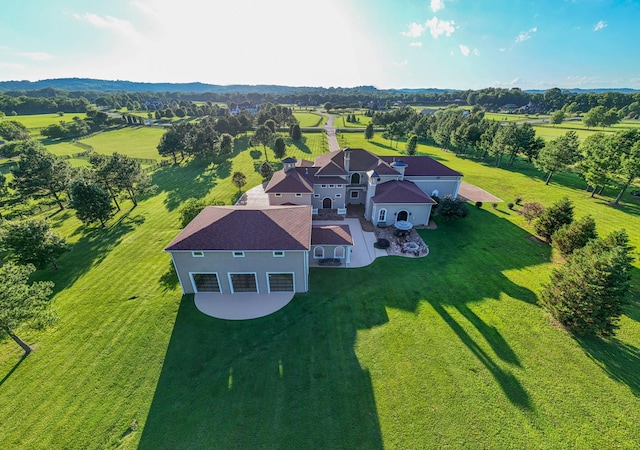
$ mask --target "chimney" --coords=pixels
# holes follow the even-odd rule
[[[400,174],[399,181],[403,181],[404,179],[405,170],[408,165],[405,163],[401,161],[394,161],[390,166]]]
[[[297,161],[296,159],[292,157],[285,158],[287,159],[282,160],[284,172],[287,172],[295,167]]]
[[[347,172],[351,171],[350,170],[350,157],[352,150],[348,147],[343,150],[344,160],[344,170]]]

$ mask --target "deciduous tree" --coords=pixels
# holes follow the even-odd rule
[[[371,140],[374,136],[374,130],[373,125],[372,123],[368,123],[366,127],[364,132],[364,136],[367,141]]]
[[[284,139],[281,137],[277,137],[274,142],[274,155],[277,159],[281,159],[285,156],[286,152],[286,145]]]
[[[186,200],[180,208],[181,226],[184,228],[203,210],[206,205],[202,199],[191,198]]]
[[[245,186],[247,182],[246,177],[242,172],[236,171],[232,176],[232,182],[238,189],[240,193],[241,191],[243,186]]]
[[[418,137],[414,134],[409,137],[409,138],[406,145],[406,153],[409,155],[415,155],[417,147],[417,143]]]
[[[574,164],[579,160],[580,156],[579,147],[580,143],[576,131],[569,131],[564,135],[550,141],[541,149],[534,163],[538,169],[548,173],[545,184],[548,185],[552,176],[555,172],[562,171]]]

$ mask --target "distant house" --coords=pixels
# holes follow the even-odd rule
[[[513,112],[518,109],[518,105],[511,103],[510,104],[506,104],[501,106],[500,109],[500,111],[505,112]]]

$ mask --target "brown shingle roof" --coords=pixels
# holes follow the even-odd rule
[[[418,203],[435,204],[436,202],[413,183],[408,181],[390,181],[377,185],[376,194],[372,199],[375,203]]]
[[[353,240],[348,225],[319,225],[312,227],[311,236],[311,241],[312,245],[353,245]]]
[[[395,158],[407,164],[405,171],[405,176],[449,176],[458,177],[463,175],[457,172],[443,164],[428,156],[404,156]],[[386,156],[382,156],[381,159],[389,164],[393,162],[394,157]]]
[[[285,172],[284,170],[280,170],[274,173],[265,190],[266,193],[313,193],[313,183],[310,182],[308,174],[314,173],[317,169],[315,168],[307,168],[295,167]]]
[[[164,251],[222,250],[231,251],[258,250],[309,250],[311,239],[311,206],[273,206],[256,209],[240,206],[208,206],[173,239]]]

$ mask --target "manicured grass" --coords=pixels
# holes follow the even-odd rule
[[[538,293],[551,268],[549,247],[529,241],[527,224],[507,207],[472,209],[469,219],[448,224],[438,219],[438,229],[420,231],[432,251],[423,259],[386,257],[363,269],[312,269],[310,293],[297,296],[290,305],[270,317],[244,322],[226,322],[196,312],[191,296],[182,296],[163,248],[179,232],[177,207],[188,197],[215,199],[233,194],[229,179],[233,169],[249,170],[264,159],[260,148],[243,149],[240,141],[230,162],[208,166],[195,163],[163,168],[152,175],[160,190],[133,210],[120,213],[105,229],[82,226],[69,210],[55,215],[50,220],[73,244],[73,250],[61,258],[61,269],[38,272],[38,279],[54,279],[59,322],[47,331],[19,331],[37,350],[21,362],[19,348],[11,341],[0,342],[0,414],[7,419],[0,428],[0,448],[452,448],[635,448],[640,438],[640,307],[629,307],[616,340],[575,340],[551,324],[545,312],[536,303]],[[600,233],[624,223],[637,246],[640,233],[637,208],[615,209],[579,190],[575,177],[555,177],[548,187],[535,171],[497,169],[422,145],[420,149],[464,173],[466,179],[509,201],[515,194],[544,203],[566,194],[575,201],[578,215],[590,210],[596,219]],[[323,134],[306,134],[306,145],[288,149],[288,155],[310,159],[325,149]],[[367,145],[360,133],[343,133],[351,146],[397,155],[378,137]],[[140,425],[134,432],[129,427],[134,418]]]
[[[603,132],[609,133],[613,131],[610,127],[607,131],[601,130],[589,130],[581,128],[560,127],[556,127],[549,125],[534,125],[533,127],[536,132],[536,136],[541,137],[546,140],[551,140],[564,135],[569,131],[575,131],[580,141],[584,140],[587,137],[598,132]]]
[[[75,145],[71,142],[67,141],[55,141],[43,140],[42,142],[48,150],[52,153],[57,156],[70,156],[76,154],[81,153],[85,150],[79,146]]]
[[[166,130],[154,127],[128,127],[120,129],[101,133],[85,139],[81,139],[80,142],[92,146],[96,153],[110,155],[114,152],[122,153],[131,157],[160,160],[160,156],[157,150],[157,146],[161,137]]]
[[[295,111],[294,115],[299,122],[300,127],[320,127],[326,124],[326,117],[312,112],[299,112]]]
[[[7,116],[5,120],[14,120],[21,123],[29,129],[36,128],[43,128],[49,125],[59,123],[60,121],[71,122],[75,116],[82,119],[86,118],[86,113],[65,113],[62,117],[54,113],[52,114],[24,115],[12,116]]]
[[[355,114],[358,121],[354,123],[346,121],[346,115],[343,115],[335,119],[334,126],[341,128],[366,128],[367,124],[371,122],[372,118],[361,114]]]

